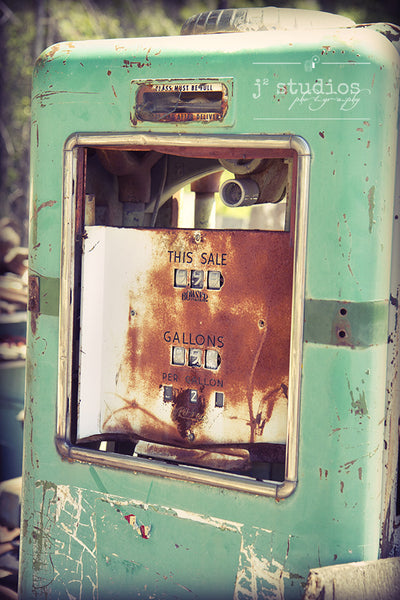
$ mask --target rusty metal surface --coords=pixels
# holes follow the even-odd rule
[[[135,453],[140,456],[145,456],[158,459],[178,462],[226,471],[241,471],[251,469],[250,452],[245,449],[235,449],[222,447],[218,450],[211,447],[206,449],[182,448],[149,442],[139,441],[135,449]]]
[[[30,275],[28,279],[28,310],[34,312],[39,313],[40,309],[39,283],[39,277],[34,275]]]
[[[96,411],[100,405],[101,423],[98,433],[120,433],[149,440],[189,446],[223,443],[286,442],[286,430],[292,288],[292,251],[289,232],[269,232],[166,230],[118,230],[111,228],[92,227],[84,241],[83,294],[80,403],[82,419],[88,399],[84,382],[101,378]],[[93,318],[94,306],[103,295],[107,310],[93,330],[85,330],[85,319]],[[206,289],[208,271],[221,274],[222,288]],[[203,273],[204,281],[202,288],[189,287],[192,271]],[[177,269],[188,278],[184,288],[174,285]],[[98,283],[92,269],[105,270],[104,283]],[[99,351],[99,365],[89,357]],[[107,245],[107,263],[101,264],[103,253]],[[95,337],[98,328],[103,329],[103,337]],[[97,394],[92,384],[89,388],[91,397]]]

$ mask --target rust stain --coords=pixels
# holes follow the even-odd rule
[[[68,55],[70,54],[75,47],[75,45],[72,41],[67,43],[63,43],[55,44],[49,48],[46,52],[41,54],[37,60],[35,67],[35,73],[39,67],[47,62],[51,62],[55,56],[58,52],[62,51]]]
[[[338,472],[340,473],[344,470],[347,472],[349,472],[350,468],[355,464],[357,460],[359,460],[358,458],[347,462],[342,465],[341,464]]]
[[[56,44],[52,46],[51,46],[44,56],[44,60],[52,60],[56,53],[60,50],[61,46],[61,44]]]
[[[37,326],[37,319],[39,315],[40,306],[39,285],[39,278],[31,274],[28,279],[28,309],[30,312],[30,325],[33,336],[36,334]]]
[[[271,419],[276,402],[283,396],[288,400],[288,387],[284,382],[278,387],[265,394],[258,408],[255,418],[249,420],[252,429],[251,440],[253,443],[255,440],[254,434],[260,436],[263,434],[265,426]],[[248,393],[249,405],[249,411],[251,415],[251,397]]]
[[[344,487],[344,482],[342,481],[340,481],[340,492],[343,493]]]
[[[43,203],[39,206],[38,205],[37,210],[36,212],[38,213],[44,208],[53,206],[57,202],[54,200],[50,200]]]
[[[151,62],[149,60],[147,55],[144,62],[138,61],[131,61],[127,59],[123,60],[122,68],[128,69],[127,70],[128,74],[129,73],[131,69],[135,66],[140,69],[146,66],[146,67],[150,67],[151,66]]]
[[[202,231],[198,238],[192,230],[167,230],[159,229],[140,233],[151,237],[152,264],[134,288],[129,290],[130,298],[126,316],[127,326],[124,352],[116,378],[116,395],[103,422],[103,430],[135,435],[147,440],[186,446],[276,441],[269,439],[269,428],[278,407],[282,414],[287,408],[292,287],[293,250],[290,244],[290,233],[282,232]],[[222,273],[221,289],[206,288],[209,271]],[[201,289],[190,289],[190,275],[194,270],[203,273],[204,280]],[[187,284],[182,287],[174,287],[175,268],[187,272]],[[184,364],[172,363],[172,347],[183,348]],[[219,362],[206,366],[206,351],[219,358]],[[197,351],[199,363],[189,364],[190,349]],[[243,270],[237,271],[236,264],[243,264]]]
[[[359,467],[358,470],[358,475],[361,482],[362,479],[362,467]]]
[[[266,329],[264,328],[263,332],[262,332],[258,347],[255,353],[253,361],[251,367],[249,381],[246,395],[249,409],[249,422],[251,431],[250,438],[250,442],[254,442],[255,432],[256,425],[260,426],[260,423],[257,423],[254,417],[253,408],[253,402],[252,402],[254,386],[254,375],[255,369],[259,360],[262,347],[265,341],[266,335]],[[272,410],[268,411],[271,415]],[[262,417],[260,411],[258,414]]]
[[[178,431],[182,439],[188,439],[189,442],[195,441],[195,435],[193,431],[198,423],[200,424],[204,421],[206,404],[204,395],[200,395],[196,403],[191,403],[191,396],[190,389],[184,389],[175,393],[172,403],[171,418],[176,425]]]

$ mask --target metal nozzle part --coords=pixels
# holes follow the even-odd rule
[[[257,183],[253,179],[249,179],[233,179],[223,182],[219,191],[222,201],[226,206],[231,207],[249,206],[257,203],[260,195],[260,191]]]

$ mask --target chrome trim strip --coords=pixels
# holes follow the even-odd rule
[[[67,139],[64,148],[63,204],[60,310],[59,363],[56,446],[63,458],[93,463],[104,466],[222,487],[232,490],[279,498],[285,498],[292,494],[297,487],[300,401],[304,310],[305,270],[310,166],[310,150],[306,141],[299,136],[232,135],[210,136],[177,134],[74,134]],[[75,210],[77,152],[79,147],[102,146],[112,146],[198,146],[215,148],[236,146],[248,148],[294,149],[298,155],[297,190],[297,210],[294,257],[294,289],[292,305],[291,354],[290,359],[287,440],[285,474],[285,480],[282,484],[266,481],[261,482],[239,475],[220,473],[183,465],[171,465],[158,461],[124,456],[92,450],[87,450],[71,444],[70,415],[73,317]]]
[[[61,263],[59,329],[59,363],[58,386],[57,415],[57,438],[61,439],[70,440],[71,436],[69,411],[71,394],[72,362],[73,302],[72,291],[74,287],[73,267],[74,262],[75,217],[74,210],[75,204],[77,153],[78,144],[75,144],[68,149],[64,149],[63,178],[63,197],[61,239]]]

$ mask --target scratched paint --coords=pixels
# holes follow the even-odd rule
[[[49,482],[36,482],[37,509],[34,514],[35,524],[33,531],[33,597],[54,597],[56,589],[58,593],[62,590],[65,597],[77,599],[97,599],[98,586],[97,577],[95,532],[93,510],[87,497],[80,489],[64,485],[56,485]]]
[[[368,415],[368,410],[365,391],[356,386],[355,390],[352,389],[349,378],[347,376],[347,382],[350,396],[351,400],[351,412],[356,416],[364,417]]]
[[[102,598],[113,588],[113,598],[122,599],[128,588],[139,596],[143,585],[146,598],[185,598],[188,591],[197,598],[205,600],[209,599],[209,590],[213,589],[216,598],[233,598],[237,600],[284,600],[285,584],[293,577],[286,565],[289,554],[290,536],[282,547],[282,562],[274,548],[274,532],[269,530],[168,506],[145,503],[139,500],[122,498],[66,485],[59,485],[39,480],[36,484],[37,509],[34,514],[33,573],[33,597],[63,597],[77,600]],[[198,561],[204,543],[214,545],[220,556],[215,568],[210,566],[207,580],[200,571],[198,576],[193,574],[193,564]],[[151,535],[138,535],[131,521],[134,513],[136,523],[147,522],[146,529]],[[165,549],[155,556],[155,547]],[[231,571],[229,579],[223,579],[227,571]],[[167,545],[171,549],[165,554]],[[231,592],[226,595],[230,584]]]

